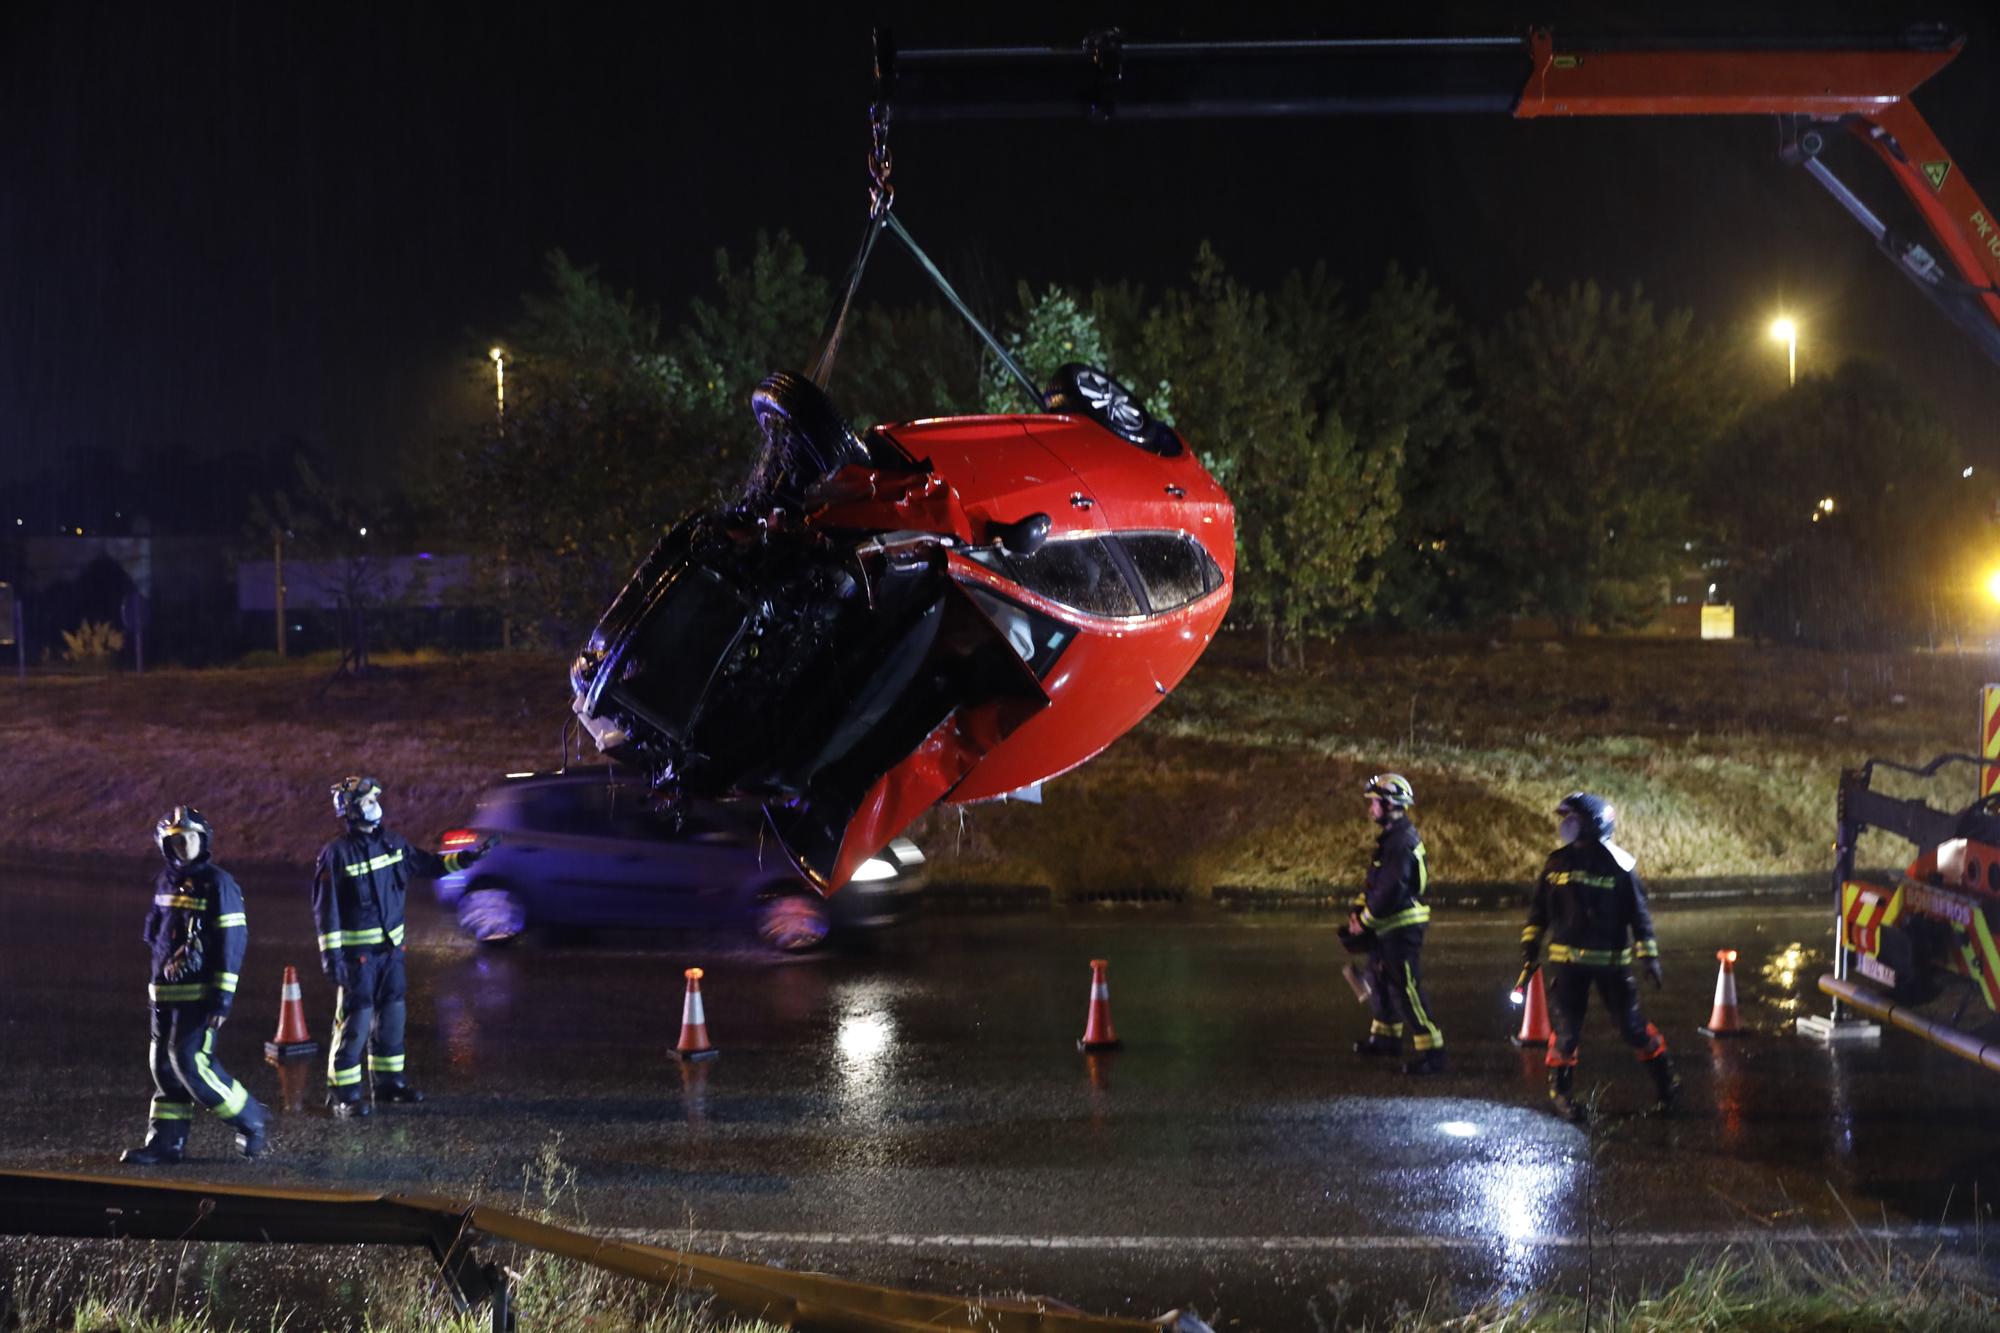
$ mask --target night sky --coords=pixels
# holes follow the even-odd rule
[[[838,273],[863,221],[870,25],[888,21],[904,48],[973,42],[1066,43],[1113,22],[1135,39],[1511,34],[1539,19],[1572,36],[1649,32],[1644,18],[1591,6],[1448,6],[1417,16],[1319,6],[1010,5],[960,17],[919,7],[817,5],[806,15],[752,5],[593,10],[579,6],[154,6],[33,3],[0,8],[0,482],[90,450],[128,461],[159,451],[286,453],[295,439],[379,466],[451,429],[485,402],[465,363],[512,316],[555,245],[673,313],[707,282],[716,246],[745,250],[756,228],[790,228],[821,272]],[[1801,318],[1804,369],[1861,351],[1891,360],[1959,426],[1973,459],[2000,462],[2000,372],[1915,294],[1814,182],[1777,162],[1769,120],[1514,123],[1502,116],[1146,124],[904,124],[894,132],[900,216],[948,268],[1085,284],[1099,278],[1178,279],[1204,237],[1254,282],[1323,257],[1365,289],[1389,259],[1430,271],[1468,316],[1486,320],[1511,305],[1532,279],[1634,282],[1715,327],[1762,325],[1782,304]],[[1974,4],[1684,8],[1674,33],[1883,31],[1934,18],[1969,30],[1968,52],[1915,97],[1976,189],[2000,206],[2000,28]],[[1903,218],[1896,190],[1862,150],[1839,141],[1831,162],[1870,201]],[[901,256],[889,258],[863,295],[900,301],[924,295]],[[772,348],[772,365],[803,362],[806,348]]]

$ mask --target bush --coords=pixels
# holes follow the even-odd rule
[[[84,621],[73,631],[61,631],[64,643],[63,660],[71,665],[93,670],[108,669],[114,657],[124,649],[125,641],[122,632],[106,622]]]

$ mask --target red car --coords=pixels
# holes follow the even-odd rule
[[[1185,676],[1219,627],[1231,599],[1235,519],[1229,498],[1182,439],[1103,372],[1074,364],[1059,371],[1040,414],[939,418],[851,430],[810,380],[782,371],[760,384],[751,402],[769,443],[740,502],[691,515],[669,531],[609,609],[571,668],[575,712],[606,754],[647,771],[663,798],[754,799],[803,875],[829,894],[932,803],[995,799],[1084,763],[1144,717]]]

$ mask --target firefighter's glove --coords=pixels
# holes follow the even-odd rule
[[[1660,959],[1656,957],[1650,957],[1642,961],[1646,976],[1656,990],[1663,988],[1663,967]]]

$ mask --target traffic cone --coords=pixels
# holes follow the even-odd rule
[[[279,1023],[274,1038],[264,1044],[267,1062],[275,1063],[303,1059],[316,1053],[320,1047],[311,1039],[304,1015],[300,982],[295,967],[287,966],[284,970],[281,991],[281,1007]]]
[[[693,967],[685,970],[686,986],[681,1033],[675,1054],[683,1061],[712,1059],[719,1055],[719,1051],[712,1047],[707,1031],[704,1006],[700,988],[703,968]]]
[[[1122,1043],[1116,1035],[1111,1016],[1107,974],[1108,960],[1091,960],[1092,981],[1086,1031],[1077,1044],[1079,1050],[1087,1052],[1119,1049]]]
[[[1542,971],[1537,968],[1525,993],[1522,1022],[1519,1031],[1511,1040],[1518,1047],[1545,1046],[1552,1035],[1547,1013],[1547,999]]]
[[[1717,951],[1720,966],[1711,1016],[1707,1024],[1699,1028],[1703,1033],[1712,1037],[1737,1037],[1745,1034],[1739,1015],[1737,992],[1733,968],[1738,956],[1737,951],[1729,948]]]

